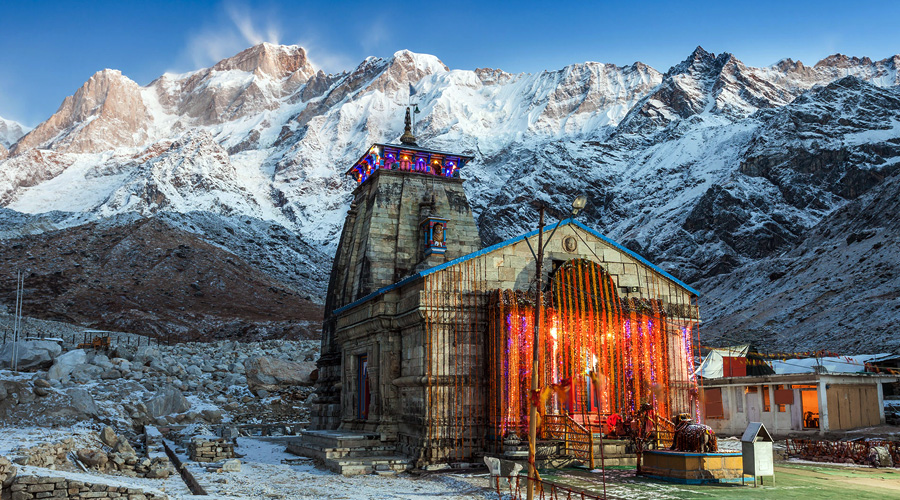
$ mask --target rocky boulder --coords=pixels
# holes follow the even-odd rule
[[[158,417],[178,413],[182,413],[190,409],[191,405],[186,399],[181,391],[171,386],[161,392],[155,397],[146,403],[146,407],[149,414],[153,417]]]
[[[11,369],[10,363],[15,352],[17,362],[16,365],[19,370],[28,370],[45,369],[51,366],[55,358],[60,355],[62,349],[60,345],[52,341],[31,340],[12,342],[0,345],[0,369]]]
[[[118,438],[114,430],[110,426],[106,426],[100,433],[100,438],[103,443],[111,448],[114,448],[118,442]]]
[[[63,380],[71,374],[75,367],[85,363],[87,358],[85,350],[81,349],[70,351],[57,357],[53,365],[48,372],[48,378],[51,380]]]
[[[79,460],[86,466],[90,468],[97,468],[101,470],[105,468],[108,461],[108,457],[107,454],[100,450],[92,449],[80,449],[76,454]]]
[[[95,416],[99,415],[99,408],[90,393],[84,389],[78,388],[71,388],[66,392],[71,399],[73,407],[80,412],[88,415]]]
[[[145,365],[151,361],[155,359],[160,359],[162,356],[159,350],[155,348],[148,346],[140,346],[137,350],[133,357],[133,362],[138,364]]]
[[[6,457],[0,456],[0,489],[6,490],[13,482],[17,473],[17,469]]]
[[[245,364],[246,375],[248,387],[254,392],[260,390],[273,391],[293,386],[307,386],[312,385],[311,374],[316,368],[315,362],[294,362],[267,356],[259,356],[247,360]]]

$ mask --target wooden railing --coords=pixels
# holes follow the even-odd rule
[[[563,453],[576,459],[589,462],[591,468],[595,468],[594,457],[594,446],[593,433],[566,414],[546,414],[543,420],[544,438],[563,441]]]
[[[671,447],[674,439],[675,427],[673,422],[663,417],[655,416],[654,421],[654,434],[653,439],[656,449],[663,449]]]

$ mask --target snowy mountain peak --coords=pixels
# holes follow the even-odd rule
[[[716,54],[707,51],[698,45],[694,50],[686,59],[671,68],[665,73],[664,77],[671,77],[679,74],[705,72],[716,63]]]
[[[414,67],[430,73],[446,72],[450,70],[440,59],[433,55],[417,53],[404,49],[399,51],[395,52],[391,60],[391,64],[400,64],[409,67]]]
[[[17,122],[0,117],[0,147],[3,147],[4,152],[23,136],[29,129]]]
[[[214,65],[212,71],[227,71],[236,70],[261,74],[281,79],[298,72],[302,75],[301,81],[306,82],[317,70],[311,63],[304,48],[294,45],[287,46],[262,43],[245,50]]]
[[[141,96],[140,87],[133,81],[124,76],[117,70],[105,69],[96,73],[71,96],[65,98],[56,113],[25,136],[11,149],[11,154],[15,155],[32,148],[54,149],[58,152],[91,152],[118,147],[132,147],[141,144],[146,138],[146,120],[148,113]]]
[[[837,53],[825,58],[816,63],[814,67],[837,67],[841,68],[854,67],[864,65],[872,65],[873,61],[868,57],[859,58],[854,56],[852,57]]]

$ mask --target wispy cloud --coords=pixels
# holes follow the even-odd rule
[[[243,3],[229,2],[219,8],[214,20],[206,23],[188,36],[186,46],[173,72],[177,72],[208,67],[249,47],[263,42],[296,44],[305,48],[313,66],[329,73],[336,73],[352,69],[361,61],[357,58],[334,48],[334,40],[321,38],[323,27],[303,19],[292,20],[289,30],[285,29],[282,19],[275,10],[249,6]],[[380,27],[382,23],[376,22],[366,26],[366,35],[360,44],[369,52],[374,48],[372,44],[378,44],[389,38],[390,34]]]
[[[265,42],[278,44],[282,30],[279,22],[273,14],[252,10],[243,4],[229,3],[224,5],[223,14],[215,24],[206,26],[189,36],[185,56],[194,69],[209,66],[250,46]]]

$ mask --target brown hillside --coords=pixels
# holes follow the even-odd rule
[[[12,313],[15,294],[15,269],[26,271],[24,305],[24,314],[34,317],[72,322],[92,327],[183,339],[252,338],[309,338],[318,337],[323,308],[299,296],[297,291],[265,274],[232,253],[204,242],[198,236],[172,227],[154,217],[122,225],[94,223],[23,238],[0,241],[0,298]]]

